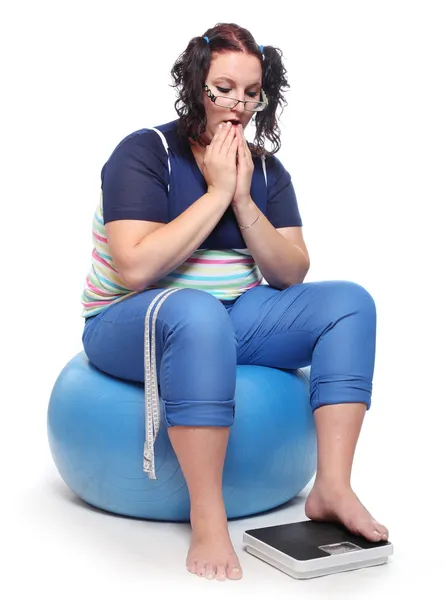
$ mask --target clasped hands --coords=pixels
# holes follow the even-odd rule
[[[226,194],[233,207],[239,209],[252,202],[250,192],[254,166],[250,149],[245,138],[242,125],[236,125],[229,122],[220,125],[211,142],[206,148],[203,164],[203,174],[210,190],[214,190]]]

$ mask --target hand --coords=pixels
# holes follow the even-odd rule
[[[251,200],[251,196],[250,193],[254,166],[250,149],[244,135],[242,126],[238,125],[236,129],[237,145],[237,178],[236,187],[232,203],[233,206],[237,205],[239,207],[244,204],[248,204]]]
[[[209,192],[214,192],[227,196],[228,204],[231,202],[235,192],[237,176],[236,161],[236,157],[238,142],[235,132],[235,129],[230,122],[219,127],[210,144],[206,147],[203,164],[203,175],[207,183]]]

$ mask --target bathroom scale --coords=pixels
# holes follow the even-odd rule
[[[340,524],[319,522],[309,520],[300,522],[291,523],[248,530],[243,535],[243,541],[246,545],[245,550],[251,554],[293,577],[299,579],[307,579],[352,570],[385,564],[393,551],[393,545],[388,541],[370,542],[361,536],[357,536],[351,533]]]

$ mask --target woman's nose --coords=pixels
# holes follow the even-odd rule
[[[239,102],[235,108],[234,106],[233,112],[236,113],[237,117],[236,118],[240,119],[244,112],[244,104],[243,102]]]

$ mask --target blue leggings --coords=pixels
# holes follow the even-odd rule
[[[284,369],[295,369],[311,365],[310,386],[310,401],[313,411],[321,406],[348,402],[365,404],[370,407],[375,356],[376,312],[374,300],[362,286],[348,281],[325,281],[298,284],[281,291],[266,285],[261,285],[246,292],[234,302],[223,303],[207,292],[191,289],[151,289],[126,298],[86,321],[82,340],[85,351],[91,363],[101,370],[113,376],[145,384],[146,428],[143,467],[150,479],[155,479],[155,443],[162,411],[167,426],[229,426],[233,423],[235,406],[236,364],[260,365]],[[161,391],[162,405],[157,391]]]
[[[346,281],[324,281],[298,284],[281,291],[263,284],[246,292],[233,302],[224,303],[205,292],[192,289],[182,289],[168,296],[159,308],[155,328],[157,384],[161,394],[167,426],[231,426],[234,416],[234,400],[237,364],[260,365],[285,369],[295,369],[311,365],[310,400],[313,411],[323,405],[349,402],[362,403],[370,407],[375,356],[376,326],[376,313],[374,300],[368,292],[358,284]],[[82,341],[90,362],[105,373],[124,379],[139,382],[145,382],[145,317],[151,302],[162,290],[152,289],[137,294],[111,306],[98,315],[86,320]]]

